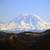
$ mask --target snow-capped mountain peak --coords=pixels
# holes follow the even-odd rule
[[[16,30],[20,31],[25,30],[23,31],[27,30],[25,31],[30,30],[30,31],[33,30],[43,30],[50,29],[50,24],[44,20],[39,16],[35,15],[34,16],[32,15],[24,15],[22,16],[18,16],[12,20],[11,21],[11,22],[4,24],[0,24],[0,30],[11,30],[11,31],[15,30],[18,31]]]

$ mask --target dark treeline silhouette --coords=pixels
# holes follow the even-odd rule
[[[37,50],[48,49],[46,50],[50,49],[50,30],[47,30],[43,32],[28,32],[30,31],[26,32],[14,33],[8,33],[1,31],[0,32],[0,50]]]

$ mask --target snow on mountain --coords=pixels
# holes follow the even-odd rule
[[[15,22],[20,24],[21,28],[26,30],[27,28],[26,28],[27,27],[29,27],[25,25],[29,24],[27,25],[29,25],[30,29],[33,30],[44,30],[49,28],[49,23],[44,20],[39,16],[35,15],[24,15],[26,16],[22,15],[24,16],[19,16],[12,20],[14,21],[15,21]],[[23,27],[25,26],[26,26],[26,27],[24,29]],[[29,28],[28,28],[28,29],[29,29]]]
[[[39,30],[43,30],[50,29],[50,24],[44,20],[39,16],[35,15],[20,15],[22,16],[18,16],[12,20],[11,21],[11,22],[3,24],[0,24],[0,30],[5,30],[18,31],[16,32],[20,31],[18,32],[23,31],[30,31],[37,30],[35,31]]]

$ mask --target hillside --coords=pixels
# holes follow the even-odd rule
[[[50,49],[50,30],[47,30],[43,32],[27,32],[15,33],[8,33],[0,31],[0,49],[3,50],[34,50],[32,49],[37,50],[41,49],[39,50],[43,49],[47,49],[48,50],[49,47]]]

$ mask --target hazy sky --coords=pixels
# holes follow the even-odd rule
[[[17,16],[17,14],[27,13],[30,14],[35,14],[41,16],[46,20],[49,22],[50,22],[50,0],[0,0],[0,22],[8,22],[8,21],[12,19],[10,18],[13,18]]]

